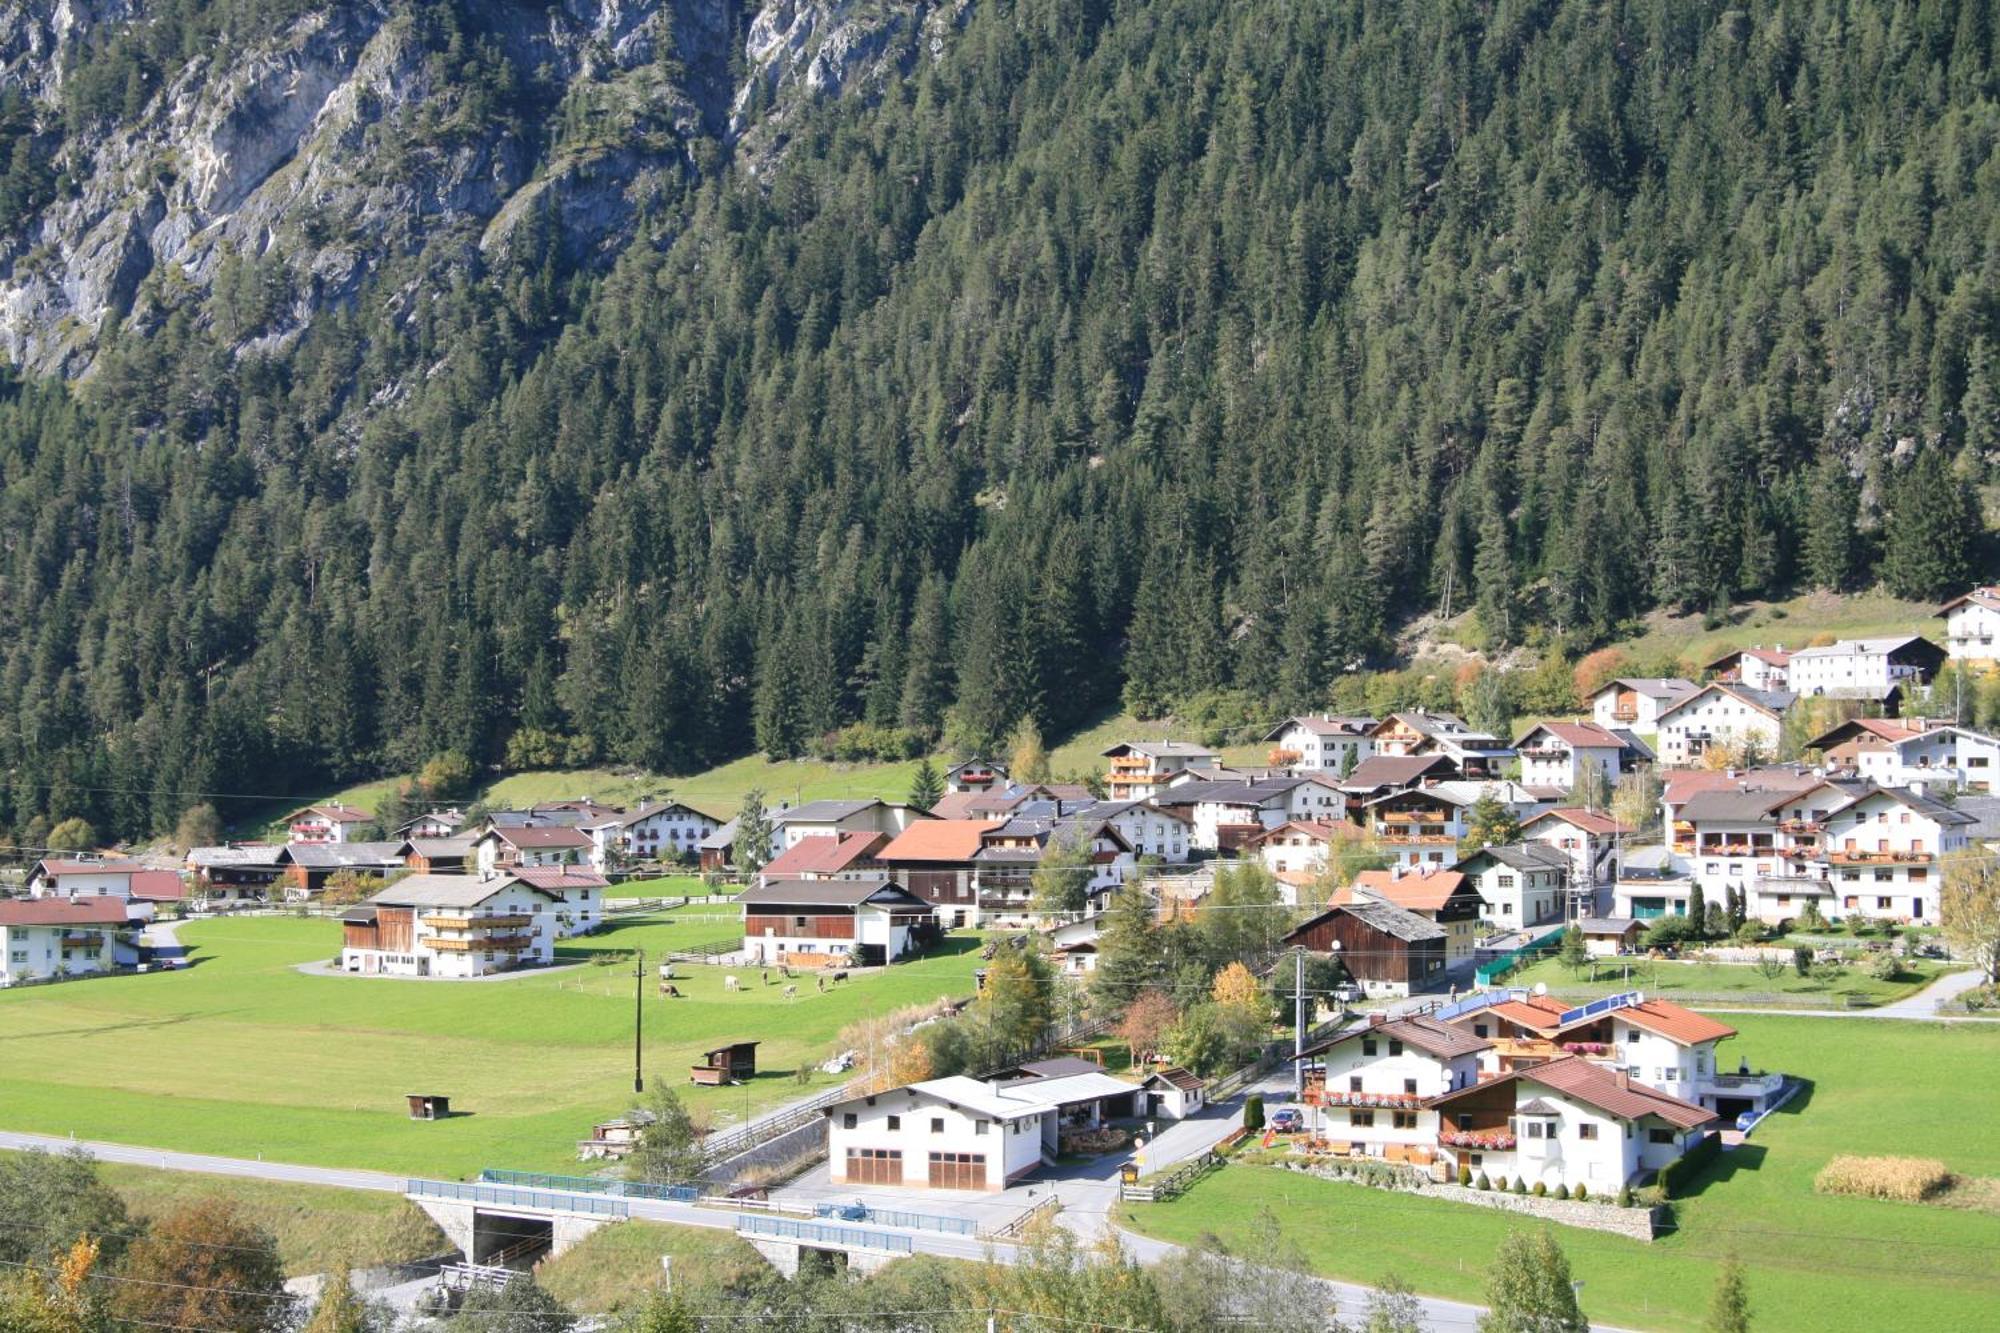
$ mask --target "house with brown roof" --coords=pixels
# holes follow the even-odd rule
[[[1259,860],[1278,882],[1286,905],[1298,905],[1302,894],[1325,873],[1333,848],[1342,842],[1359,840],[1366,835],[1361,827],[1343,820],[1292,820],[1251,837],[1241,848],[1243,858]]]
[[[1008,785],[1008,775],[1005,767],[977,755],[949,766],[943,774],[946,794],[982,794]]]
[[[1770,650],[1759,646],[1729,650],[1706,664],[1703,669],[1708,678],[1764,690],[1784,690],[1789,688],[1789,664],[1791,656],[1780,644]]]
[[[1491,927],[1508,932],[1556,923],[1568,916],[1570,861],[1566,853],[1538,842],[1524,842],[1487,846],[1462,858],[1453,869],[1463,876],[1480,902],[1480,916]]]
[[[591,863],[602,872],[616,861],[680,863],[697,861],[702,841],[718,831],[724,820],[677,799],[649,800],[632,809],[595,815],[576,826],[592,840]]]
[[[0,899],[0,987],[108,972],[115,968],[119,938],[131,922],[124,898],[111,894],[87,894],[76,897],[56,896],[20,899]]]
[[[465,871],[477,839],[476,835],[467,834],[460,836],[430,837],[406,837],[399,847],[405,863],[412,869],[421,873],[445,873]]]
[[[1332,1151],[1427,1167],[1437,1152],[1438,1117],[1427,1105],[1431,1099],[1478,1082],[1481,1054],[1492,1044],[1421,1014],[1387,1018],[1377,1012],[1365,1023],[1342,1031],[1299,1052],[1304,1103],[1319,1110],[1318,1132],[1329,1140]]]
[[[1331,714],[1305,714],[1287,718],[1264,734],[1263,739],[1273,745],[1273,762],[1292,769],[1347,773],[1375,752],[1370,734],[1379,719],[1362,716],[1338,716]]]
[[[1448,967],[1471,959],[1479,931],[1482,903],[1476,887],[1466,875],[1457,870],[1404,871],[1393,869],[1363,871],[1331,897],[1330,906],[1373,900],[1388,903],[1438,925],[1446,934],[1445,956]]]
[[[1393,713],[1377,723],[1368,733],[1375,755],[1406,756],[1440,755],[1450,760],[1458,770],[1456,776],[1473,781],[1499,777],[1506,761],[1514,757],[1514,749],[1504,739],[1479,730],[1453,714],[1419,709]]]
[[[547,824],[513,827],[491,826],[476,838],[473,845],[471,863],[480,875],[487,875],[523,867],[542,866],[584,865],[589,862],[594,846],[592,838],[578,827],[561,824]]]
[[[1952,661],[1991,664],[2000,658],[2000,599],[2000,586],[1981,585],[1947,602],[1934,614],[1946,620],[1946,649]]]
[[[1578,806],[1564,806],[1547,810],[1522,821],[1521,841],[1543,844],[1564,854],[1570,862],[1569,880],[1572,887],[1579,890],[1616,881],[1622,844],[1638,832],[1606,813]]]
[[[552,914],[552,925],[556,939],[592,933],[605,923],[609,879],[583,866],[517,866],[504,875],[554,896],[559,904]]]
[[[1604,1068],[1583,1059],[1564,1057],[1513,1071],[1430,1099],[1427,1106],[1438,1118],[1437,1144],[1451,1166],[1550,1189],[1586,1187],[1591,1194],[1607,1196],[1680,1158],[1719,1124],[1714,1112],[1638,1082],[1625,1071]]]
[[[936,934],[936,915],[931,905],[883,877],[857,879],[779,880],[759,883],[736,896],[745,913],[744,952],[757,963],[806,967],[871,966],[895,962],[917,955]]]
[[[874,853],[888,875],[909,892],[933,906],[941,922],[948,927],[975,926],[980,921],[975,861],[984,834],[1005,821],[984,819],[935,819],[915,822]]]
[[[830,835],[817,835],[801,839],[764,866],[759,873],[760,880],[861,878],[878,876],[884,867],[877,855],[891,840],[888,834],[870,831],[853,831]]]
[[[1105,784],[1108,797],[1113,801],[1142,800],[1156,794],[1173,774],[1187,769],[1213,766],[1219,762],[1219,752],[1210,747],[1188,742],[1163,740],[1152,742],[1121,742],[1101,752],[1110,762]]]
[[[1625,771],[1652,760],[1653,752],[1630,731],[1605,728],[1594,723],[1551,721],[1533,725],[1516,743],[1522,767],[1520,780],[1524,786],[1572,791],[1584,780],[1586,771],[1593,769],[1603,777],[1607,792]]]
[[[1281,942],[1282,946],[1335,956],[1349,977],[1370,996],[1404,996],[1441,986],[1446,982],[1446,930],[1433,922],[1390,903],[1370,898],[1331,907],[1292,930]]]
[[[1623,727],[1646,733],[1656,732],[1661,712],[1699,689],[1694,682],[1681,678],[1618,678],[1603,684],[1591,697],[1593,719],[1598,726],[1608,728]]]
[[[295,843],[338,843],[352,840],[360,826],[371,823],[374,817],[370,812],[335,801],[327,804],[304,807],[286,816],[289,841]]]
[[[1795,700],[1789,692],[1756,690],[1746,686],[1716,682],[1700,688],[1660,711],[1657,721],[1659,757],[1669,767],[1691,766],[1713,747],[1753,747],[1767,758],[1778,753],[1783,715]]]
[[[33,898],[70,898],[108,897],[123,903],[135,919],[151,920],[159,904],[182,902],[188,894],[180,872],[126,859],[104,860],[55,857],[38,861],[30,871],[26,889]]]

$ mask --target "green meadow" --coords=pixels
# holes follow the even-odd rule
[[[808,977],[789,1001],[754,970],[738,970],[745,989],[728,993],[721,969],[681,966],[683,999],[659,998],[652,960],[667,950],[734,936],[733,907],[695,904],[682,911],[641,915],[564,947],[561,958],[581,965],[488,981],[457,982],[305,975],[295,965],[335,955],[340,927],[323,918],[247,917],[189,923],[180,933],[196,961],[189,969],[0,991],[0,1128],[192,1151],[450,1177],[492,1167],[577,1171],[574,1148],[596,1122],[632,1105],[634,979],[629,950],[646,949],[643,1055],[649,1079],[666,1080],[721,1125],[837,1082],[813,1068],[831,1053],[838,1030],[858,1018],[973,990],[977,940],[960,936],[928,958],[857,978],[821,995]],[[739,1039],[760,1041],[758,1077],[743,1088],[692,1089],[687,1070],[708,1046]],[[448,1094],[455,1114],[438,1122],[411,1121],[403,1099],[410,1091]]]

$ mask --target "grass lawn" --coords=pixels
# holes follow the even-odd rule
[[[1576,973],[1549,957],[1509,977],[1504,984],[1510,987],[1531,987],[1541,981],[1555,994],[1588,998],[1635,989],[1675,997],[1693,996],[1714,997],[1718,1003],[1734,994],[1783,996],[1783,1002],[1806,1007],[1845,1008],[1845,996],[1857,994],[1876,1004],[1903,998],[1934,981],[1941,971],[1934,962],[1908,961],[1896,982],[1881,981],[1868,974],[1865,965],[1846,968],[1832,976],[1820,968],[1801,978],[1789,964],[1776,977],[1767,977],[1756,967],[1747,965],[1640,959],[1598,960],[1593,968]]]
[[[537,1271],[537,1282],[572,1309],[584,1313],[607,1313],[640,1305],[663,1278],[662,1257],[672,1256],[676,1286],[692,1282],[707,1286],[722,1286],[736,1273],[754,1270],[766,1262],[751,1246],[728,1231],[660,1224],[631,1220],[599,1228],[562,1256],[544,1262]]]
[[[122,1197],[134,1218],[152,1219],[202,1197],[226,1196],[275,1236],[288,1275],[321,1273],[342,1262],[358,1268],[417,1261],[452,1251],[452,1245],[425,1213],[398,1195],[150,1169],[116,1164],[99,1164],[98,1176]]]
[[[180,935],[198,962],[186,970],[0,991],[0,1125],[13,1129],[248,1157],[460,1177],[487,1166],[575,1171],[573,1148],[596,1120],[630,1105],[633,985],[628,966],[582,967],[481,983],[303,976],[293,964],[333,955],[340,927],[320,918],[246,917],[190,923]],[[966,935],[929,958],[865,976],[823,996],[807,984],[788,1002],[777,985],[725,993],[721,968],[683,967],[682,1000],[662,1000],[646,978],[646,1068],[723,1123],[837,1081],[814,1071],[801,1086],[793,1071],[827,1058],[838,1030],[857,1018],[972,990],[978,940]],[[581,960],[643,946],[653,956],[673,944],[700,944],[730,930],[725,909],[694,907],[683,913],[645,914],[563,947],[562,956]],[[760,1039],[760,1076],[745,1088],[691,1089],[685,1072],[705,1046],[729,1039]],[[411,1122],[401,1099],[409,1091],[446,1092],[459,1114],[440,1122]]]
[[[698,874],[682,874],[656,878],[619,881],[611,885],[604,896],[611,899],[630,899],[698,896],[735,891],[734,886],[725,885],[718,889],[711,889]]]
[[[1721,1048],[1725,1064],[1740,1050],[1754,1064],[1810,1079],[1811,1088],[1761,1126],[1750,1144],[1723,1156],[1677,1207],[1680,1229],[1649,1245],[1590,1231],[1558,1227],[1590,1317],[1639,1329],[1699,1329],[1720,1260],[1735,1252],[1747,1266],[1755,1326],[1761,1330],[1946,1329],[1988,1326],[2000,1291],[2000,1214],[1816,1195],[1811,1180],[1839,1152],[1935,1156],[1961,1175],[2000,1176],[2000,1026],[1760,1016],[1732,1019],[1742,1034]],[[1394,1271],[1427,1295],[1481,1301],[1487,1262],[1514,1220],[1481,1210],[1248,1166],[1232,1166],[1201,1182],[1175,1203],[1123,1207],[1133,1227],[1164,1238],[1188,1241],[1207,1231],[1234,1235],[1267,1206],[1320,1272],[1365,1282]]]

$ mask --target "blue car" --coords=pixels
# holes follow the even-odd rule
[[[865,1221],[869,1213],[865,1204],[856,1201],[851,1203],[841,1203],[819,1204],[815,1206],[815,1215],[823,1217],[829,1217],[852,1221]]]
[[[1301,1132],[1304,1128],[1303,1114],[1297,1109],[1286,1108],[1275,1111],[1269,1121],[1270,1130],[1280,1133],[1292,1133]]]

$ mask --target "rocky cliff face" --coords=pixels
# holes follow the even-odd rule
[[[363,283],[408,260],[412,284],[478,268],[533,216],[550,220],[572,260],[604,260],[629,243],[648,207],[690,172],[755,168],[784,147],[788,120],[819,97],[872,94],[920,57],[935,58],[969,0],[567,0],[557,8],[502,0],[399,11],[387,0],[328,2],[254,37],[222,30],[150,87],[135,76],[118,113],[80,116],[72,83],[145,18],[137,0],[0,0],[0,86],[32,104],[37,140],[60,173],[49,196],[0,238],[0,351],[33,372],[84,374],[105,331],[120,320],[146,330],[179,309],[210,323],[240,348],[281,347],[321,311],[352,299]]]

